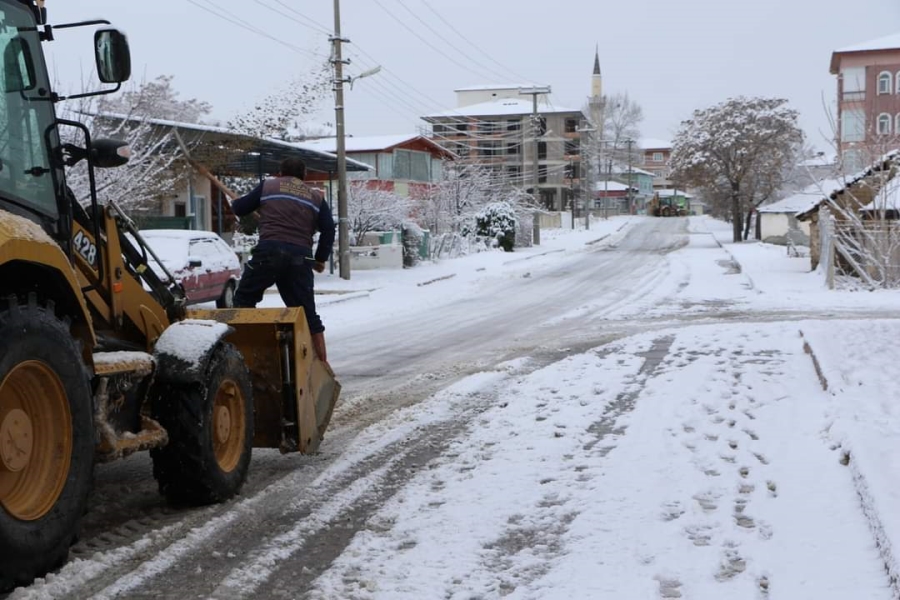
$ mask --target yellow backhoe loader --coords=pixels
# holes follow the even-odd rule
[[[95,464],[149,449],[160,491],[170,501],[192,504],[220,503],[237,493],[246,479],[253,447],[274,447],[286,452],[315,452],[322,440],[341,388],[329,366],[316,358],[302,308],[188,310],[182,286],[148,268],[152,255],[131,220],[113,203],[98,202],[93,169],[119,167],[127,162],[127,147],[113,140],[92,139],[85,124],[56,117],[56,102],[91,94],[60,97],[52,91],[42,46],[67,28],[93,26],[97,72],[104,89],[93,94],[115,92],[131,74],[127,38],[103,19],[50,26],[43,0],[0,0],[0,235],[0,592],[27,583],[64,563],[85,512]],[[80,204],[65,182],[67,169],[85,161],[90,178],[90,203]],[[84,145],[61,142],[63,128],[79,129]]]

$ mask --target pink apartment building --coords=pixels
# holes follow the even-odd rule
[[[856,171],[889,151],[900,147],[900,32],[894,34],[836,50],[831,55],[830,72],[837,76],[837,124],[836,139],[845,171]]]

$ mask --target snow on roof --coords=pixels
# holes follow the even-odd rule
[[[506,84],[486,84],[462,87],[454,90],[454,92],[480,91],[499,90],[505,90],[536,87],[536,84],[532,83],[526,83],[512,84],[508,83]]]
[[[651,177],[655,177],[657,176],[653,173],[633,166],[629,168],[630,167],[619,165],[613,165],[612,172],[619,174],[626,174],[630,173],[646,175]]]
[[[625,191],[629,189],[628,185],[615,181],[609,180],[611,181],[601,181],[595,183],[595,187],[596,191],[602,192],[607,191],[611,192],[618,191]],[[633,190],[637,188],[632,187]]]
[[[474,117],[497,116],[527,115],[533,112],[533,101],[529,99],[510,98],[494,100],[452,109],[428,115],[422,118],[427,119],[446,117]],[[538,113],[542,114],[557,113],[581,113],[580,109],[561,107],[550,104],[538,102]]]
[[[871,202],[861,209],[865,211],[878,210],[892,210],[896,211],[900,210],[900,176],[893,176],[895,177],[888,181]]]
[[[345,151],[350,152],[359,152],[387,150],[404,143],[420,139],[446,153],[438,144],[426,137],[414,133],[412,134],[402,134],[371,136],[346,136],[345,141]],[[305,144],[323,151],[332,153],[336,152],[336,138],[330,137],[304,142]]]
[[[761,213],[785,213],[796,214],[808,211],[815,206],[825,198],[833,193],[842,189],[847,185],[847,180],[842,177],[822,180],[808,186],[799,192],[771,204],[762,206],[757,210]]]
[[[836,53],[870,51],[900,49],[900,32],[892,34],[842,48],[834,51]]]
[[[683,190],[667,189],[661,189],[654,192],[660,197],[667,197],[678,196],[686,198],[693,198],[693,195],[690,194]]]
[[[254,138],[265,141],[267,143],[288,148],[294,148],[318,154],[323,158],[336,160],[338,158],[332,153],[326,152],[320,149],[310,146],[308,142],[287,142],[279,139],[253,136],[222,127],[202,124],[181,122],[164,119],[138,117],[120,113],[102,113],[95,116],[113,119],[119,119],[127,121],[139,121],[162,127],[169,127],[188,130]],[[361,170],[371,170],[372,166],[347,158],[348,163]]]
[[[652,138],[642,138],[638,140],[638,146],[642,149],[646,150],[659,149],[671,149],[672,145],[670,141]]]

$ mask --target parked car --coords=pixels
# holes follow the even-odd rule
[[[231,308],[233,304],[233,296],[241,271],[241,265],[237,255],[222,238],[213,232],[190,230],[149,229],[139,233],[167,269],[184,288],[188,304],[192,304],[215,301],[218,308]],[[159,275],[165,277],[162,270],[154,266],[155,261],[151,260],[151,266]]]

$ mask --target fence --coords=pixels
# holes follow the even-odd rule
[[[856,278],[870,288],[900,288],[900,224],[891,220],[835,220],[827,207],[821,207],[819,215],[821,250],[820,266],[825,269],[829,287],[833,288],[835,275]]]

